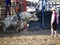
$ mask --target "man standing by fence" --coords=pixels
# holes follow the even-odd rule
[[[7,16],[7,12],[9,12],[9,15],[11,15],[10,12],[11,0],[5,0],[5,1],[6,6],[5,17]]]

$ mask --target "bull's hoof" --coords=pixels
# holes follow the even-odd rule
[[[3,28],[3,32],[6,32],[6,30],[7,29]]]
[[[21,30],[19,29],[17,29],[16,32],[21,32]]]
[[[18,30],[18,32],[21,32],[21,30]]]

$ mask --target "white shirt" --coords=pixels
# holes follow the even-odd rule
[[[55,19],[55,13],[54,15],[55,11],[53,11],[51,19],[51,25],[52,25]],[[58,23],[58,14],[57,16],[57,25]]]

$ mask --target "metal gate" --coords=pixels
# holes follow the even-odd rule
[[[59,22],[58,27],[59,27],[60,23],[60,17],[59,13],[60,15],[59,9],[60,11],[60,2],[59,4],[60,1],[58,0],[51,0],[53,1],[49,0],[39,0],[38,3],[40,4],[36,4],[39,6],[36,6],[38,8],[39,7],[40,10],[37,14],[37,15],[39,19],[39,21],[35,23],[39,23],[38,22],[40,23],[36,25],[39,25],[35,27],[35,28],[39,29],[37,28],[42,29],[50,29],[51,25],[50,27],[51,17],[52,13],[50,9],[55,6],[57,10],[59,17]],[[41,8],[42,8],[42,9],[41,10]],[[33,25],[33,24],[32,23],[32,25]],[[33,28],[33,27],[32,26],[32,28]],[[59,28],[58,28],[58,29],[59,29]]]

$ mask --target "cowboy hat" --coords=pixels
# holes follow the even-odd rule
[[[51,10],[56,10],[55,6],[54,8],[53,6]]]

